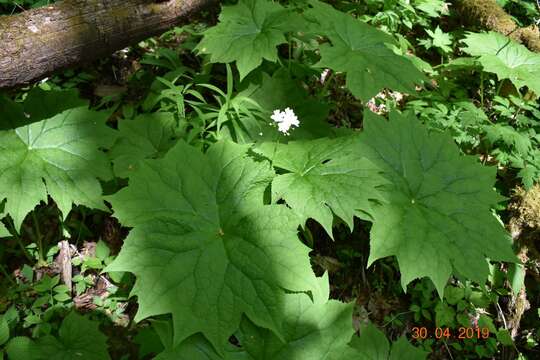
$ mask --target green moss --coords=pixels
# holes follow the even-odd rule
[[[462,15],[466,17],[470,22],[474,22],[488,28],[504,34],[510,34],[517,26],[511,17],[499,6],[495,0],[463,0],[459,2]]]
[[[460,0],[457,5],[457,9],[465,20],[470,24],[475,24],[481,27],[498,32],[507,36],[518,42],[525,44],[532,51],[540,52],[540,31],[535,27],[521,28],[520,30],[511,16],[505,12],[503,8],[494,0]]]
[[[526,227],[531,229],[540,230],[540,185],[537,184],[527,191],[521,188],[516,189],[517,200],[511,207],[515,215],[514,216],[517,221],[522,227]]]

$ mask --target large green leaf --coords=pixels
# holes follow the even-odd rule
[[[328,300],[329,292],[328,278],[326,274],[323,278],[319,279],[321,291],[312,301],[306,294],[289,294],[284,310],[284,321],[282,325],[285,342],[276,337],[270,330],[259,328],[247,320],[243,321],[237,336],[242,347],[246,352],[244,359],[261,360],[288,359],[324,360],[355,359],[350,355],[357,353],[348,344],[354,332],[352,321],[353,303],[346,304],[335,300]]]
[[[24,110],[29,122],[34,122],[50,118],[68,109],[88,106],[89,102],[80,98],[77,89],[55,90],[51,90],[47,91],[35,86],[28,94],[24,102]]]
[[[327,67],[339,72],[346,72],[346,87],[356,96],[365,101],[369,100],[383,89],[388,88],[402,92],[415,93],[415,84],[425,80],[425,76],[405,57],[397,55],[387,47],[385,43],[395,43],[391,36],[345,13],[335,10],[332,6],[316,1],[310,1],[313,8],[305,12],[306,18],[314,24],[314,31],[327,36],[332,44],[324,44],[320,46],[321,60],[315,66],[322,67]]]
[[[0,237],[7,237],[11,236],[10,232],[7,229],[2,222],[1,224],[0,222]]]
[[[361,359],[380,360],[387,360],[390,349],[390,344],[383,332],[378,329],[373,324],[369,323],[366,325],[362,326],[360,336],[354,337],[351,342],[351,346],[359,351],[362,355]]]
[[[2,222],[0,221],[0,232],[0,237],[7,237],[11,236],[10,232],[8,230]],[[0,220],[4,217],[6,215],[4,214],[3,213],[4,209],[5,201],[1,201],[3,202],[0,202]]]
[[[218,356],[203,338],[195,336],[189,338],[173,349],[168,349],[155,359],[166,360],[196,359],[207,360],[221,359],[232,360],[271,360],[278,359],[323,360],[354,359],[358,358],[359,351],[347,346],[354,332],[352,321],[353,304],[345,304],[335,300],[328,300],[329,294],[329,285],[327,273],[322,278],[318,278],[318,290],[314,295],[313,300],[304,293],[286,295],[283,310],[283,320],[279,327],[283,330],[284,340],[280,339],[270,330],[258,327],[247,319],[243,317],[240,328],[235,334],[240,346],[236,348],[229,345],[223,356]],[[165,332],[164,343],[169,343],[167,338],[170,331],[165,328],[158,332]]]
[[[403,288],[414,279],[426,276],[431,278],[441,296],[451,273],[458,273],[483,284],[489,272],[486,256],[492,260],[516,261],[508,234],[490,211],[490,207],[503,199],[493,189],[496,169],[480,165],[477,159],[471,156],[462,156],[449,135],[434,132],[428,133],[425,127],[413,116],[403,116],[397,113],[391,113],[390,122],[369,112],[364,121],[363,144],[368,146],[362,149],[370,160],[383,169],[385,176],[394,184],[385,189],[386,204],[373,207],[373,226],[371,230],[371,251],[368,264],[387,256],[396,256],[400,267]]]
[[[390,355],[388,360],[422,360],[427,359],[428,353],[420,348],[413,345],[409,342],[405,336],[401,336],[399,339],[392,343]]]
[[[174,347],[170,347],[171,330],[167,323],[155,325],[167,349],[155,358],[161,360],[263,360],[286,359],[311,360],[386,360],[391,359],[418,360],[426,358],[427,353],[413,346],[403,337],[390,345],[384,334],[371,323],[361,327],[361,337],[355,336],[352,324],[353,303],[347,304],[334,300],[329,300],[329,285],[327,274],[318,279],[318,291],[312,299],[305,294],[287,294],[283,314],[283,321],[280,327],[283,331],[283,339],[278,338],[272,331],[257,326],[244,317],[235,336],[239,343],[238,348],[229,344],[222,356],[218,355],[204,338],[196,335],[191,337]]]
[[[33,209],[40,201],[47,201],[48,194],[54,199],[65,217],[70,212],[73,203],[106,210],[101,197],[101,187],[96,177],[107,180],[112,176],[107,158],[98,148],[110,146],[114,138],[114,131],[105,125],[107,114],[82,108],[77,108],[66,111],[51,118],[12,130],[0,131],[0,191],[7,199],[5,210],[13,218],[16,230],[18,230],[27,213]]]
[[[5,96],[0,96],[0,131],[5,130],[10,130],[27,124],[30,122],[25,115],[23,105],[20,103],[15,102]]]
[[[57,91],[46,91],[38,87],[36,87],[29,91],[23,103],[14,102],[5,96],[0,96],[0,130],[9,130],[52,117],[68,109],[89,105],[87,101],[79,98],[78,91],[73,89]]]
[[[277,45],[287,42],[284,32],[292,30],[295,23],[291,14],[279,4],[266,0],[240,0],[238,4],[231,6],[224,6],[219,16],[219,24],[205,31],[204,37],[196,48],[201,53],[211,53],[211,62],[217,62],[228,63],[236,61],[241,80],[250,72],[261,64],[263,59],[275,62],[278,58]]]
[[[166,349],[157,332],[154,327],[146,326],[138,327],[137,335],[133,338],[133,342],[139,346],[139,352],[138,350],[139,359],[147,358],[151,354],[156,354],[160,353]],[[172,330],[171,332],[171,340],[172,338]]]
[[[138,166],[140,161],[147,158],[160,157],[164,155],[175,143],[178,135],[178,128],[173,114],[166,112],[157,112],[159,113],[143,114],[132,120],[123,120],[118,123],[119,135],[116,142],[109,152],[109,156],[113,161],[115,175],[121,177],[128,177]]]
[[[161,159],[144,161],[131,177],[129,186],[109,198],[117,216],[125,226],[134,226],[117,259],[108,267],[107,271],[130,271],[138,277],[132,294],[138,296],[139,310],[136,316],[137,321],[150,316],[171,313],[173,317],[175,344],[198,332],[202,332],[214,346],[222,351],[230,335],[237,329],[243,313],[255,323],[279,333],[280,308],[285,294],[283,290],[304,291],[315,289],[316,283],[308,258],[309,249],[297,239],[298,218],[284,205],[263,205],[263,193],[274,175],[267,162],[255,162],[246,156],[248,147],[226,142],[216,143],[204,154],[180,141]]]
[[[229,355],[221,356],[217,354],[210,343],[205,338],[200,335],[194,335],[185,340],[177,346],[166,349],[155,357],[154,360],[217,360],[228,359],[234,355]]]
[[[462,50],[473,56],[479,56],[478,60],[483,66],[485,71],[495,73],[500,80],[505,79],[509,79],[518,88],[526,86],[532,90],[537,94],[540,94],[540,54],[532,52],[524,46],[497,32],[490,32],[488,33],[469,33],[463,41],[467,46]]]
[[[10,336],[10,330],[8,322],[4,316],[5,315],[0,315],[0,345],[2,345],[8,341]]]
[[[320,294],[314,297],[313,301],[304,294],[296,294],[290,295],[284,313],[284,324],[285,342],[281,341],[267,329],[258,328],[248,321],[243,321],[240,330],[236,335],[242,347],[246,353],[246,357],[230,356],[229,359],[270,360],[274,359],[345,360],[402,359],[409,360],[426,359],[427,353],[413,346],[403,337],[393,344],[391,352],[389,343],[384,334],[374,326],[370,324],[362,327],[360,337],[354,336],[354,330],[351,323],[353,308],[353,303],[347,304],[334,300],[328,300],[329,294],[329,284],[327,274],[319,279]]]
[[[354,359],[363,360],[415,360],[426,359],[427,353],[409,343],[404,336],[401,337],[391,345],[382,331],[378,330],[373,324],[369,323],[361,327],[359,337],[354,337],[350,345],[359,352]]]
[[[107,337],[98,330],[99,323],[88,319],[72,311],[64,320],[60,328],[58,338],[48,335],[40,338],[35,341],[25,337],[17,337],[12,339],[7,346],[7,353],[10,360],[45,360],[52,359],[75,360],[109,360],[110,358],[107,349]]]
[[[153,360],[219,360],[223,359],[232,360],[234,359],[243,360],[243,357],[235,358],[238,355],[243,356],[242,350],[235,346],[229,343],[225,345],[224,355],[219,355],[205,337],[199,333],[191,336],[183,341],[179,345],[174,345],[174,337],[172,321],[168,320],[153,320],[152,323],[154,329],[158,335],[165,349],[156,356]]]
[[[38,347],[33,340],[27,337],[18,336],[12,338],[6,346],[6,352],[9,360],[41,360]]]
[[[274,201],[284,199],[287,203],[299,216],[303,224],[309,218],[313,218],[321,224],[332,237],[332,226],[334,214],[340,218],[352,229],[354,215],[358,215],[358,209],[369,214],[371,208],[369,200],[381,199],[376,187],[387,182],[384,178],[379,175],[379,169],[354,148],[359,139],[357,135],[332,139],[325,138],[308,141],[296,141],[276,146],[272,143],[265,143],[258,151],[262,152],[269,158],[273,158],[273,166],[288,171],[276,177],[272,183],[272,196]]]

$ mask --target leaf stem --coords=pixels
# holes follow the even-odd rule
[[[290,76],[291,71],[291,67],[292,51],[292,43],[290,34],[289,33],[288,40],[288,72]]]
[[[41,231],[39,226],[39,222],[36,215],[34,211],[36,210],[32,211],[32,216],[36,238],[36,240],[38,247],[38,257],[39,255],[38,261],[38,265],[43,264],[45,263],[43,247],[42,236]]]
[[[273,167],[273,163],[275,155],[276,154],[279,141],[279,135],[278,133],[275,139],[275,143],[273,152],[272,156],[270,160],[270,164],[272,168]]]
[[[331,70],[329,70],[329,73],[326,78],[325,78],[323,87],[321,91],[323,98],[325,95],[325,93],[330,83],[334,76],[334,72]]]
[[[481,106],[483,110],[484,104],[484,73],[485,72],[481,71],[480,78],[480,90]]]
[[[499,96],[502,86],[505,80],[506,79],[502,79],[499,83],[497,87],[496,94],[496,96]]]
[[[0,265],[0,270],[4,275],[9,282],[14,286],[15,286],[16,288],[17,284],[12,278],[8,271],[6,269],[1,263]]]
[[[386,327],[387,326],[400,316],[408,314],[414,312],[412,311],[407,311],[399,313],[392,317],[392,318],[382,325],[382,327]]]
[[[10,232],[13,237],[14,237],[22,252],[26,259],[32,263],[35,262],[33,258],[27,250],[23,243],[21,238],[18,233],[12,221],[9,225],[14,230],[10,231]]]

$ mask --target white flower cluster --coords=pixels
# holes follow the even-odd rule
[[[271,118],[274,122],[278,124],[278,130],[286,135],[289,135],[289,130],[291,126],[298,127],[300,123],[298,119],[293,110],[287,107],[284,111],[274,110],[273,114]]]

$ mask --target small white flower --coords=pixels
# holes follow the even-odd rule
[[[286,135],[289,135],[289,130],[291,126],[298,127],[300,123],[298,119],[293,110],[287,107],[284,111],[274,110],[273,115],[271,115],[271,119],[278,125],[278,130]]]
[[[275,121],[277,122],[281,120],[277,120],[280,119],[281,119],[281,111],[279,109],[275,109],[277,110],[274,110],[273,115],[270,117]]]

